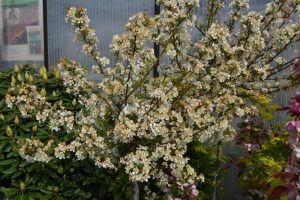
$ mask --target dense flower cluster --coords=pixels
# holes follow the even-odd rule
[[[66,90],[80,105],[80,111],[71,111],[56,103],[47,102],[42,96],[45,91],[38,93],[36,87],[22,81],[12,85],[7,97],[8,106],[17,106],[24,117],[30,112],[37,121],[47,122],[55,134],[66,132],[74,136],[72,141],[64,141],[58,144],[53,144],[54,153],[48,150],[48,141],[29,140],[21,149],[21,156],[30,161],[49,161],[49,157],[63,158],[74,154],[79,160],[87,158],[93,159],[98,167],[117,169],[122,164],[132,181],[146,182],[150,179],[155,179],[162,188],[167,187],[170,177],[176,177],[176,183],[184,191],[197,196],[197,192],[193,185],[197,179],[203,179],[188,165],[189,159],[185,155],[188,144],[194,140],[205,142],[231,139],[234,132],[231,122],[234,118],[255,114],[257,109],[252,103],[253,97],[266,95],[292,86],[289,81],[282,81],[277,73],[287,68],[291,62],[278,59],[279,55],[295,42],[299,41],[300,25],[285,18],[294,13],[299,14],[299,0],[284,1],[277,0],[267,6],[266,14],[247,10],[248,6],[247,1],[237,0],[231,4],[232,11],[228,20],[221,22],[216,18],[216,11],[222,10],[222,1],[214,0],[216,7],[208,10],[208,22],[198,22],[193,10],[199,4],[198,0],[158,0],[161,7],[161,14],[153,17],[145,13],[138,13],[130,19],[123,34],[114,36],[111,46],[112,51],[116,57],[116,64],[103,68],[110,63],[107,58],[100,57],[94,29],[90,27],[86,9],[71,7],[68,11],[66,20],[75,27],[75,39],[83,42],[83,51],[96,62],[92,69],[101,76],[99,83],[86,79],[86,71],[78,62],[61,59],[58,65],[58,69]],[[191,42],[190,28],[197,28],[201,37],[196,43]],[[162,48],[159,57],[155,57],[154,51],[150,44],[158,43]],[[157,64],[161,78],[150,78],[150,74]],[[272,67],[271,62],[276,59],[283,61]],[[287,14],[285,8],[291,8],[291,12]],[[31,104],[28,108],[24,103]],[[42,155],[43,149],[47,156]],[[40,155],[46,159],[37,158]]]

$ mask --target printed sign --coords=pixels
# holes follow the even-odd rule
[[[6,61],[44,61],[43,46],[43,25],[42,0],[0,0],[0,34],[1,50],[0,52],[1,60]]]

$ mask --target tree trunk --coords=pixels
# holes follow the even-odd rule
[[[132,191],[133,195],[132,196],[132,200],[139,200],[139,186],[138,182],[133,182],[132,187]]]

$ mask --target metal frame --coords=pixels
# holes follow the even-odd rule
[[[157,63],[154,67],[153,72],[153,77],[159,77],[158,66],[159,66],[159,62],[160,48],[159,44],[155,43],[154,44],[154,52],[155,56],[158,60],[157,59]],[[160,13],[160,7],[157,3],[157,0],[154,1],[155,5],[155,10],[154,14],[157,15],[161,14]]]
[[[47,25],[48,27],[47,20],[47,0],[42,0],[43,2],[43,27],[44,31],[43,29],[44,37],[44,66],[45,66],[47,70],[49,70],[49,66],[48,49],[48,29]]]

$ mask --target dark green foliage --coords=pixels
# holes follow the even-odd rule
[[[189,145],[187,155],[190,159],[190,165],[195,169],[198,174],[204,174],[205,178],[205,182],[203,183],[198,183],[197,188],[200,192],[199,199],[207,200],[211,200],[212,198],[215,182],[215,178],[217,174],[218,170],[221,176],[224,172],[220,166],[218,166],[218,160],[216,155],[217,149],[217,145],[204,145],[199,142],[194,142]],[[224,164],[224,158],[221,158],[220,162]],[[217,187],[221,187],[220,185]]]
[[[14,199],[19,200],[44,199],[42,200],[53,199],[59,200],[68,199],[121,199],[128,199],[130,195],[130,184],[128,184],[128,178],[123,169],[115,172],[100,169],[93,164],[93,162],[88,160],[78,161],[71,158],[64,160],[59,160],[55,159],[48,163],[28,163],[17,155],[18,142],[30,137],[33,133],[38,139],[47,139],[52,135],[45,124],[36,124],[28,119],[21,118],[19,111],[15,108],[11,109],[7,108],[5,101],[5,95],[11,81],[11,76],[16,74],[13,70],[0,73],[0,114],[4,115],[4,120],[0,120],[0,199]],[[46,88],[48,100],[54,102],[63,101],[64,107],[70,110],[79,108],[72,105],[73,96],[62,92],[63,82],[59,79],[54,77],[53,73],[48,73],[48,80],[44,82],[36,76],[35,79],[35,84]],[[24,66],[21,71],[35,74],[35,70],[28,66]],[[54,140],[67,140],[66,134],[56,135]],[[13,130],[13,136],[7,136],[6,131],[7,126]],[[20,120],[20,124],[15,124],[15,118],[17,115]],[[37,126],[37,130],[33,132],[34,126]],[[57,96],[51,95],[54,90]]]

